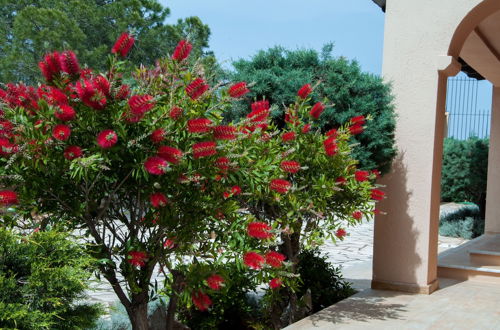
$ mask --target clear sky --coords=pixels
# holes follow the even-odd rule
[[[249,58],[259,50],[278,45],[291,49],[302,48],[312,48],[320,51],[325,43],[331,42],[335,44],[334,55],[357,60],[365,71],[380,74],[382,61],[384,15],[380,8],[370,0],[251,0],[247,1],[211,0],[159,0],[163,5],[170,8],[171,16],[167,19],[167,23],[174,23],[179,17],[198,16],[211,28],[210,47],[219,60],[229,63],[240,58]]]

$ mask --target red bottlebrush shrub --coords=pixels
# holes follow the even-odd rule
[[[362,182],[354,179],[357,161],[352,158],[351,127],[364,124],[365,118],[355,118],[324,136],[311,119],[319,117],[325,105],[309,105],[310,86],[303,86],[294,103],[286,107],[287,119],[281,132],[269,121],[271,104],[266,99],[253,102],[247,118],[229,123],[222,116],[236,98],[245,95],[248,89],[245,83],[232,84],[228,91],[209,88],[202,76],[193,80],[194,69],[186,59],[190,46],[181,42],[171,58],[161,59],[153,68],[141,68],[140,74],[131,74],[123,61],[134,42],[134,38],[126,32],[120,36],[112,50],[118,56],[111,58],[109,72],[81,70],[72,52],[47,54],[39,64],[48,84],[37,87],[10,83],[0,87],[2,110],[0,128],[0,186],[9,188],[0,192],[0,208],[15,204],[21,219],[29,219],[35,210],[41,215],[50,215],[50,223],[73,228],[83,228],[101,261],[99,271],[113,283],[113,288],[130,315],[134,328],[140,328],[147,316],[146,312],[153,272],[160,271],[169,279],[168,287],[172,292],[170,303],[173,310],[179,301],[192,301],[199,310],[207,310],[212,304],[211,296],[225,291],[231,279],[222,270],[228,261],[251,268],[254,282],[267,283],[286,299],[293,295],[298,251],[287,251],[282,244],[298,249],[305,244],[315,244],[318,237],[343,237],[340,225],[355,225],[354,209],[368,218],[374,213],[372,200],[381,200],[385,195],[372,180],[376,177],[370,173]],[[130,87],[123,85],[123,76],[130,77]],[[24,228],[38,220],[36,216]],[[155,294],[164,294],[159,287]]]

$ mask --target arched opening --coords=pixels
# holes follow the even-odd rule
[[[500,277],[500,170],[497,164],[500,160],[500,34],[500,2],[495,0],[485,0],[471,10],[458,26],[451,41],[448,54],[461,63],[462,71],[461,77],[455,85],[448,80],[447,103],[447,110],[454,108],[462,113],[461,123],[456,121],[451,125],[462,126],[462,130],[448,126],[448,133],[459,139],[467,138],[471,131],[475,131],[476,135],[488,134],[490,138],[489,145],[487,184],[487,190],[485,204],[480,200],[476,201],[481,208],[480,216],[485,218],[485,234],[463,245],[445,252],[439,256],[438,267],[438,276],[465,280],[479,277],[491,280]],[[477,99],[477,90],[470,92],[470,85],[477,84],[477,80],[487,81],[491,84],[490,91],[490,100],[482,99]],[[484,119],[485,111],[473,113],[478,104],[491,107],[491,116],[485,126]],[[488,90],[488,84],[483,82],[484,90]],[[481,175],[478,173],[470,173],[469,175]],[[473,224],[478,222],[472,220],[468,221]],[[444,180],[447,173],[443,173]],[[467,162],[473,161],[469,158]]]

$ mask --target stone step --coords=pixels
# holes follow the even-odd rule
[[[478,264],[486,266],[500,266],[500,251],[474,249],[469,251],[469,253],[471,260],[474,264]]]
[[[460,280],[468,280],[486,282],[500,284],[500,266],[494,266],[496,265],[488,266],[460,265],[459,264],[438,264],[438,277],[449,278]]]

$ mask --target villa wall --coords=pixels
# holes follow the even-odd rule
[[[458,73],[461,67],[453,57],[448,56],[452,40],[458,43],[467,36],[467,31],[456,37],[455,32],[466,15],[483,0],[388,0],[386,9],[383,74],[385,80],[392,83],[398,117],[396,135],[398,154],[392,172],[379,181],[386,185],[387,199],[380,204],[380,209],[387,213],[376,216],[375,224],[373,279],[371,287],[425,293],[430,293],[437,288],[437,249],[442,146],[445,118],[446,81],[448,77]]]

